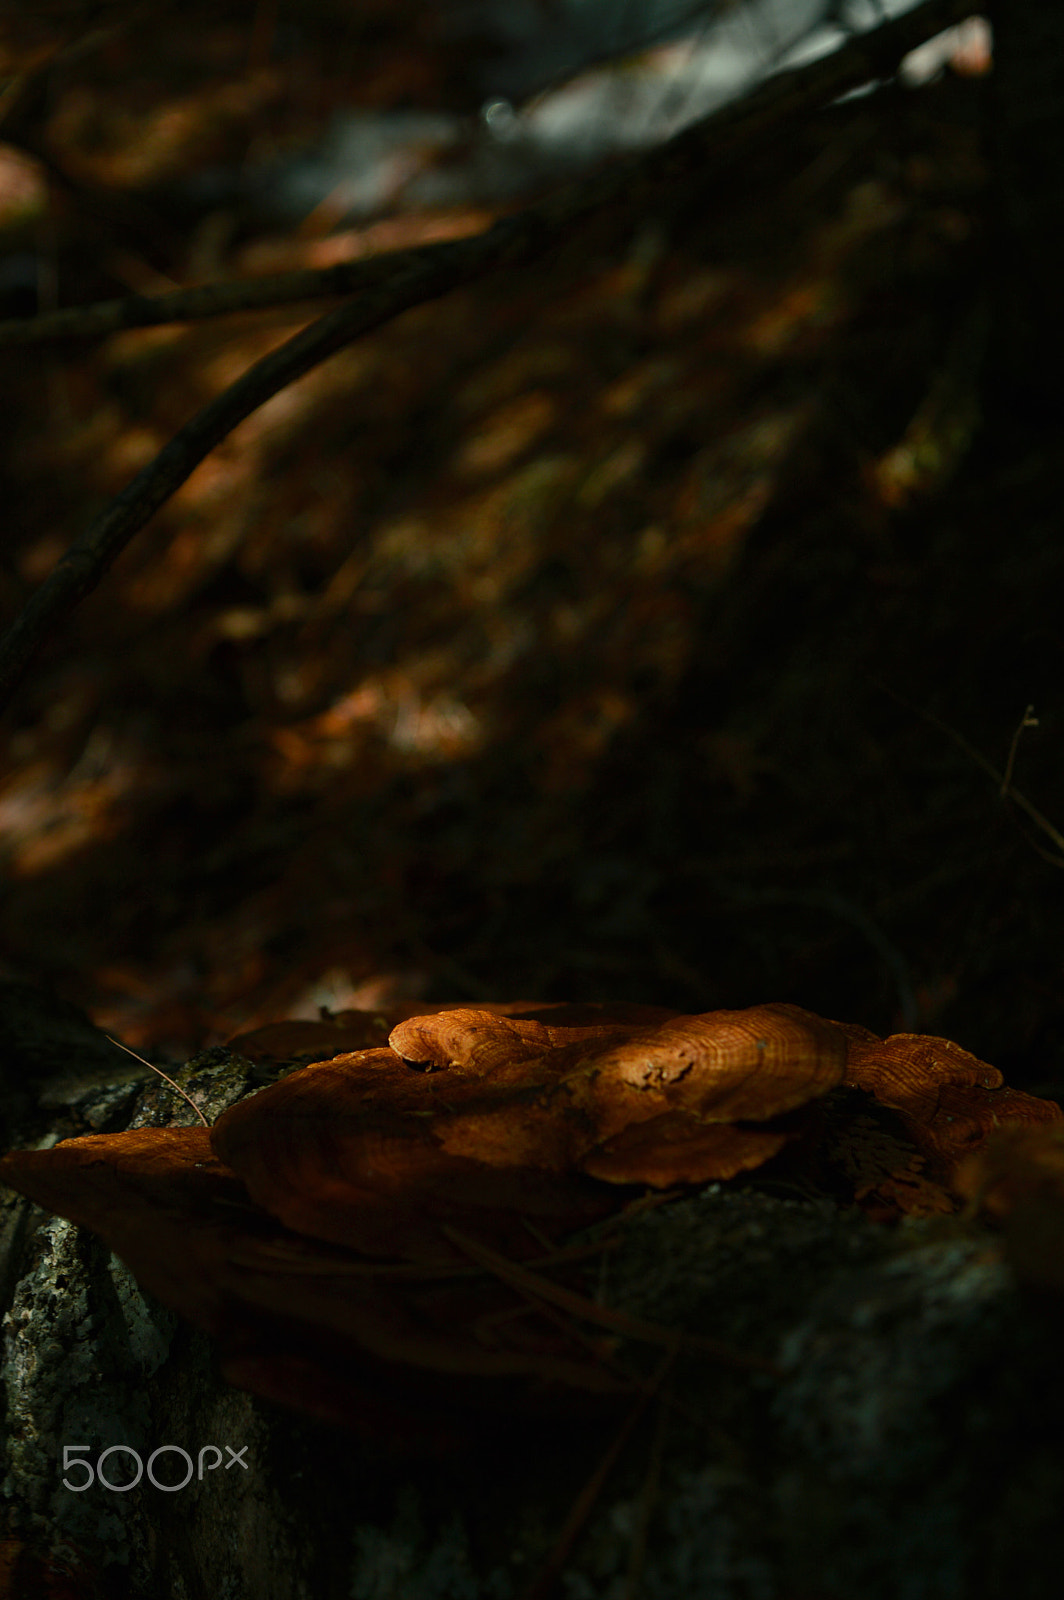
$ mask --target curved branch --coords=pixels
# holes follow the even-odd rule
[[[653,178],[696,151],[716,160],[732,154],[735,147],[772,133],[781,122],[810,111],[876,78],[892,75],[899,59],[931,36],[970,15],[972,0],[925,0],[913,10],[847,42],[831,54],[772,76],[758,89],[713,112],[660,147],[614,163],[601,172],[574,183],[524,214],[557,226],[599,206],[639,181]],[[376,292],[388,278],[428,252],[446,251],[451,240],[410,250],[384,253],[315,269],[203,285],[155,297],[131,297],[0,322],[0,348],[75,338],[98,338],[119,330],[203,319],[297,303],[301,301]]]
[[[720,110],[636,163],[622,162],[558,191],[538,206],[501,219],[481,234],[348,264],[349,283],[359,286],[360,297],[326,314],[259,361],[187,423],[70,547],[0,641],[0,714],[6,708],[30,660],[46,636],[100,580],[127,544],[222,439],[269,398],[353,341],[405,311],[501,267],[525,265],[547,250],[573,221],[633,190],[633,177],[660,179],[694,162],[728,164],[737,153],[778,130],[780,120],[816,110],[825,103],[893,69],[898,59],[923,39],[967,14],[972,0],[926,0],[922,7],[855,39],[834,54],[778,75],[745,99]],[[127,311],[104,307],[55,314],[59,317],[126,316],[110,327],[174,320],[174,301],[188,306],[209,302],[215,308],[198,314],[220,314],[218,299],[202,288],[160,298],[113,303]],[[337,294],[336,267],[310,276],[329,282],[328,294]],[[276,280],[227,286],[242,292]],[[55,317],[17,327],[55,326]]]
[[[368,331],[506,261],[513,252],[523,256],[528,247],[528,225],[519,219],[504,219],[475,239],[432,248],[431,255],[407,261],[373,292],[326,314],[250,367],[238,380],[196,414],[111,502],[63,556],[0,643],[0,711],[6,705],[29,660],[48,631],[93,589],[125,546],[220,441],[268,399]]]

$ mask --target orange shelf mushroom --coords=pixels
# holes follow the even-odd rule
[[[309,1067],[227,1110],[212,1133],[212,1149],[244,1180],[254,1201],[294,1230],[373,1254],[452,1258],[438,1224],[479,1225],[517,1245],[523,1216],[570,1230],[618,1203],[589,1178],[613,1185],[694,1183],[726,1178],[763,1163],[795,1134],[778,1120],[839,1084],[847,1061],[844,1031],[794,1006],[770,1005],[691,1017],[635,1006],[555,1006],[504,1015],[481,1008],[461,1008],[401,1021],[390,1033],[390,1049],[347,1054]]]
[[[580,1262],[603,1243],[564,1243],[574,1232],[625,1208],[639,1189],[697,1185],[758,1169],[804,1135],[808,1145],[826,1123],[814,1113],[847,1085],[860,1087],[897,1118],[897,1132],[871,1141],[843,1111],[832,1134],[928,1169],[927,1180],[879,1184],[894,1210],[934,1208],[960,1157],[981,1146],[997,1123],[1061,1123],[1059,1107],[1007,1089],[996,1071],[947,1041],[902,1034],[886,1040],[783,1003],[690,1016],[647,1005],[518,1003],[342,1014],[321,1023],[281,1023],[237,1038],[232,1047],[259,1061],[317,1053],[320,1058],[230,1107],[213,1128],[147,1128],[70,1140],[47,1151],[13,1151],[0,1161],[0,1178],[48,1209],[98,1232],[152,1293],[218,1339],[230,1381],[347,1426],[368,1425],[389,1393],[413,1430],[447,1431],[449,1417],[537,1407],[547,1393],[607,1397],[630,1386],[633,1377],[617,1357],[617,1313],[605,1343],[580,1325],[608,1315],[581,1292]]]
[[[951,1041],[923,1035],[897,1034],[883,1040],[857,1025],[844,1025],[848,1040],[847,1082],[872,1094],[878,1102],[899,1112],[910,1139],[944,1179],[949,1177],[956,1163],[984,1143],[995,1129],[1005,1124],[1058,1122],[1064,1115],[1056,1104],[1007,1087],[1000,1072]]]

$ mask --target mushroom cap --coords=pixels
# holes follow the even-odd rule
[[[471,1006],[408,1019],[393,1028],[389,1050],[366,1050],[312,1065],[227,1110],[211,1133],[214,1152],[243,1177],[254,1201],[297,1231],[373,1253],[449,1252],[436,1226],[494,1213],[492,1227],[523,1214],[575,1226],[606,1204],[589,1177],[611,1184],[702,1182],[758,1165],[781,1149],[793,1130],[736,1128],[735,1123],[767,1123],[818,1097],[842,1080],[847,1040],[842,1029],[795,1006],[773,1005],[687,1017],[659,1008],[623,1005],[561,1006],[500,1010]]]
[[[383,1045],[392,1029],[406,1018],[466,1008],[466,1002],[452,1002],[435,1005],[412,1002],[395,1002],[373,1010],[346,1009],[319,1020],[284,1020],[263,1025],[227,1040],[227,1049],[256,1062],[286,1061],[301,1057],[307,1060],[324,1060],[340,1054]],[[500,1015],[538,1009],[555,1009],[565,1003],[518,1001],[501,1003],[485,1003],[481,1008]]]
[[[230,1380],[329,1420],[358,1425],[386,1393],[410,1399],[406,1426],[450,1412],[524,1406],[545,1386],[591,1396],[616,1391],[617,1377],[565,1323],[513,1317],[516,1263],[547,1251],[544,1272],[559,1258],[543,1234],[556,1238],[623,1208],[634,1184],[663,1188],[727,1178],[765,1163],[794,1138],[825,1094],[846,1080],[895,1111],[922,1158],[896,1142],[902,1164],[933,1158],[948,1178],[960,1154],[985,1144],[996,1121],[1021,1120],[1009,1143],[994,1143],[961,1176],[1012,1229],[1023,1218],[1014,1257],[1030,1279],[1064,1289],[1064,1118],[1058,1106],[1004,1088],[999,1073],[951,1042],[914,1035],[877,1036],[783,1003],[690,1016],[659,1007],[517,1002],[423,1012],[350,1013],[321,1024],[281,1024],[232,1042],[280,1058],[321,1050],[321,1058],[230,1107],[212,1130],[145,1128],[67,1141],[48,1151],[15,1151],[0,1161],[0,1177],[43,1205],[100,1233],[145,1286],[218,1339]],[[888,1166],[886,1179],[912,1188],[917,1178]]]
[[[44,1206],[97,1231],[133,1271],[141,1285],[219,1342],[225,1376],[234,1384],[324,1420],[390,1437],[398,1431],[417,1449],[461,1441],[469,1420],[541,1406],[553,1394],[570,1409],[576,1399],[593,1406],[630,1386],[587,1350],[587,1343],[543,1324],[517,1322],[485,1343],[479,1322],[513,1310],[513,1296],[498,1280],[463,1265],[435,1271],[405,1264],[381,1264],[290,1231],[252,1202],[238,1177],[212,1155],[205,1128],[146,1128],[67,1141],[47,1151],[15,1151],[0,1160],[0,1177]]]
[[[871,1092],[879,1103],[899,1111],[914,1145],[947,1176],[959,1160],[982,1144],[1003,1123],[1043,1123],[1060,1121],[1064,1115],[1056,1104],[1007,1087],[1000,1072],[950,1040],[915,1034],[895,1034],[882,1041],[861,1027],[844,1025],[849,1043],[846,1082]]]

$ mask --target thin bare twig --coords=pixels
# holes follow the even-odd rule
[[[774,75],[755,91],[709,114],[661,147],[608,165],[605,170],[573,183],[521,215],[552,227],[562,227],[630,189],[634,181],[654,181],[679,160],[688,161],[696,152],[724,164],[736,148],[778,130],[779,123],[816,109],[869,81],[892,75],[899,60],[913,48],[969,14],[972,0],[925,0],[924,4],[864,34],[853,37],[832,54]],[[396,273],[403,273],[415,259],[424,260],[439,252],[447,288],[451,286],[447,246],[460,241],[443,242],[312,269],[193,287],[157,297],[137,296],[0,322],[0,348],[75,338],[98,338],[118,330],[205,319],[315,299],[375,293]],[[483,270],[477,249],[468,256],[471,277]],[[475,246],[483,236],[477,234],[468,243]]]
[[[1011,790],[1011,783],[1018,746],[1022,733],[1027,727],[1039,727],[1038,718],[1033,715],[1034,709],[1033,705],[1028,705],[1017,727],[1012,739],[1009,750],[1004,774],[999,792],[1001,798],[1006,798]]]
[[[204,1114],[184,1089],[183,1089],[161,1069],[149,1062],[137,1053],[106,1034],[108,1041],[132,1056],[161,1078],[180,1096],[189,1104],[204,1127],[208,1128],[211,1126]]]
[[[646,1473],[637,1504],[636,1521],[629,1557],[628,1569],[622,1600],[637,1600],[646,1559],[648,1537],[652,1518],[659,1496],[666,1437],[670,1419],[670,1393],[665,1392],[660,1405]]]
[[[670,1347],[657,1369],[646,1384],[574,1504],[547,1560],[532,1582],[522,1593],[521,1600],[545,1600],[552,1593],[572,1550],[592,1511],[605,1483],[634,1429],[674,1363],[678,1350],[678,1342]]]
[[[99,581],[127,544],[220,441],[269,398],[358,338],[402,313],[501,267],[525,265],[545,253],[575,220],[622,196],[638,199],[637,176],[649,186],[679,171],[729,165],[738,152],[779,131],[780,121],[810,112],[870,80],[892,72],[899,58],[930,35],[968,14],[966,0],[926,0],[923,6],[849,42],[833,54],[777,75],[752,94],[679,134],[668,145],[635,163],[622,162],[558,191],[536,207],[502,218],[484,233],[345,265],[346,288],[360,297],[318,319],[254,365],[187,423],[70,547],[0,641],[0,715],[6,708],[31,659],[45,637]],[[255,282],[228,286],[217,286],[153,300],[136,299],[58,316],[103,316],[95,332],[173,320],[180,316],[216,314],[250,304],[245,295],[256,293]],[[323,292],[319,276],[318,292],[340,293],[341,277],[332,276]],[[295,295],[289,282],[283,300],[307,296],[306,283]],[[20,334],[47,321],[17,324]]]
[[[1011,772],[1015,748],[1020,733],[1025,726],[1037,725],[1037,719],[1028,721],[1033,707],[1028,707],[1013,740],[1006,772],[1001,772],[959,732],[925,709],[912,704],[892,690],[886,689],[888,694],[906,708],[943,733],[992,779],[998,787],[1000,797],[1010,799],[1056,847],[1060,854],[1054,855],[1030,841],[1039,855],[1051,865],[1064,868],[1064,834],[1052,823],[1019,791],[1011,784]]]
[[[97,584],[127,544],[220,441],[268,399],[370,329],[496,266],[525,241],[525,227],[519,219],[503,219],[485,234],[433,248],[431,256],[418,251],[374,291],[325,315],[250,367],[238,380],[201,410],[113,500],[63,556],[45,582],[37,589],[0,644],[0,713],[5,708],[30,659],[47,633]]]

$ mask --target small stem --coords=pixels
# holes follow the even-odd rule
[[[1012,739],[1008,755],[1006,766],[1001,785],[1000,794],[1001,799],[1009,797],[1016,755],[1021,735],[1025,728],[1039,726],[1039,720],[1033,715],[1034,709],[1033,705],[1028,705]]]
[[[159,1076],[189,1104],[204,1127],[209,1128],[210,1124],[200,1109],[188,1094],[171,1078],[163,1071],[129,1048],[109,1036],[104,1035],[110,1042],[132,1056]]]

